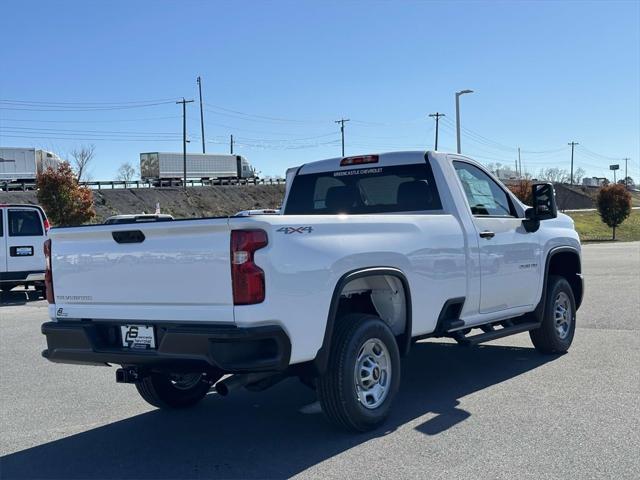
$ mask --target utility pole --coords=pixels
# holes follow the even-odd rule
[[[622,159],[625,161],[625,188],[628,189],[628,161],[631,159],[627,157]]]
[[[182,101],[177,101],[176,104],[182,104],[183,116],[183,188],[187,189],[186,188],[187,175],[186,154],[186,146],[187,142],[186,135],[186,104],[194,102],[194,100],[187,100],[183,97]]]
[[[438,151],[438,136],[439,118],[445,116],[445,114],[442,114],[438,112],[434,113],[436,114],[430,114],[427,116],[434,118],[435,118],[436,125],[435,130],[435,143],[434,150]]]
[[[518,171],[518,177],[521,178],[522,178],[522,167],[521,158],[520,147],[518,147],[518,166],[519,164]]]
[[[578,143],[573,141],[567,144],[571,146],[571,167],[570,180],[570,184],[573,185],[574,184],[573,180],[573,176],[574,168],[573,170],[574,162],[574,147],[580,143]]]
[[[334,123],[338,124],[339,122],[341,125],[341,137],[342,143],[341,141],[342,149],[342,157],[344,157],[345,153],[344,133],[344,123],[350,121],[350,119],[346,119],[342,118],[341,119],[334,122]]]
[[[201,125],[202,148],[202,154],[206,153],[205,148],[205,138],[204,121],[203,110],[202,91],[201,78],[202,77],[198,76],[197,81],[199,92],[200,113]]]
[[[233,154],[234,141],[233,134],[231,134],[230,137],[230,154]]]

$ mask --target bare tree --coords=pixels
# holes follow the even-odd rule
[[[117,180],[126,181],[130,181],[134,179],[137,175],[137,169],[129,162],[127,162],[122,164],[119,168],[117,172]]]
[[[586,173],[586,171],[580,167],[574,171],[573,179],[574,183],[575,184],[580,185]]]
[[[84,181],[87,173],[88,166],[94,157],[96,145],[91,144],[89,145],[83,145],[71,151],[71,155],[73,159],[73,166],[78,182]]]
[[[499,162],[494,163],[490,163],[486,165],[490,172],[502,179],[510,179],[518,177],[518,173],[514,169],[507,165],[505,165]]]
[[[564,169],[556,168],[548,168],[546,169],[541,169],[538,176],[539,180],[547,181],[555,183],[567,183],[570,177],[568,171]]]

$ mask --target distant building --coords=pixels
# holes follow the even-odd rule
[[[596,187],[597,187],[601,186],[605,184],[607,179],[604,177],[586,177],[585,179],[584,177],[582,182],[583,186]]]

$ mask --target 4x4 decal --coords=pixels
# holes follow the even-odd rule
[[[275,231],[280,232],[281,232],[288,235],[289,234],[299,233],[302,234],[306,233],[310,233],[314,230],[311,226],[307,226],[295,227],[290,226],[286,227],[282,227]]]

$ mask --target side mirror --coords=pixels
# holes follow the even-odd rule
[[[540,221],[555,218],[557,217],[557,208],[555,200],[555,193],[552,183],[538,183],[532,185],[532,191],[533,207],[525,209],[525,220],[523,220],[523,226],[527,232],[534,232],[538,230],[540,225]]]
[[[533,213],[534,218],[540,221],[555,218],[557,217],[557,208],[555,198],[555,194],[553,186],[551,183],[537,183],[532,185]]]

